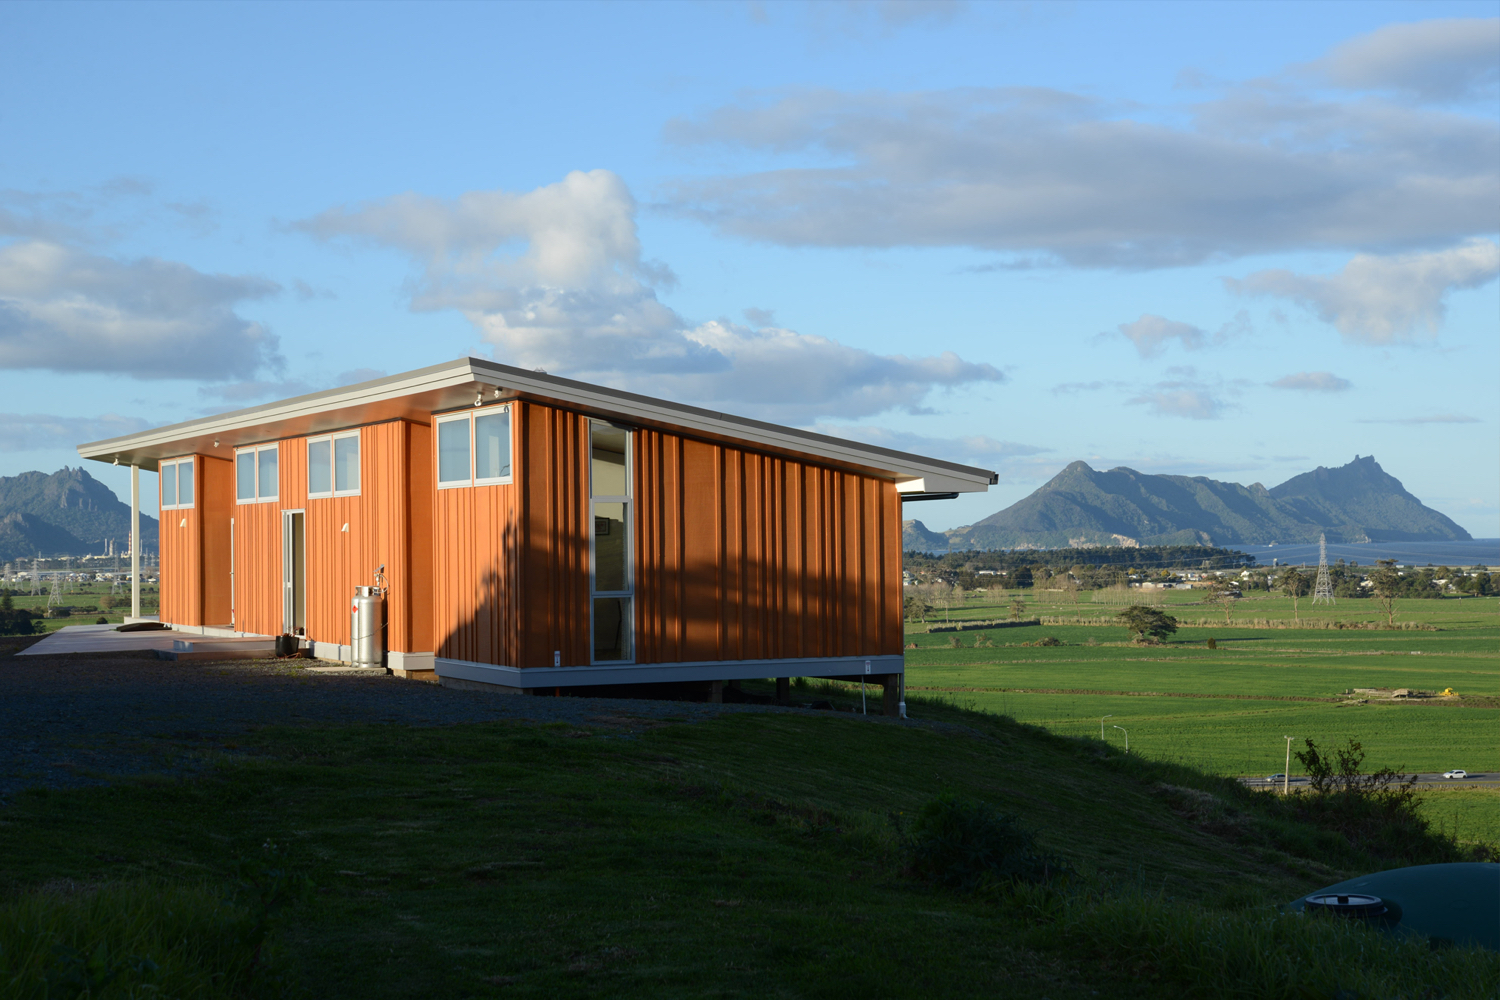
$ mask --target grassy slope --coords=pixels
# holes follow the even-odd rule
[[[987,798],[1019,813],[1096,885],[1136,885],[1176,897],[1239,906],[1287,900],[1354,870],[1282,852],[1258,837],[1238,842],[1196,828],[1153,788],[1159,779],[1237,789],[1012,723],[931,705],[923,713],[978,727],[916,728],[840,716],[736,715],[711,723],[631,731],[604,725],[588,730],[499,724],[431,729],[363,727],[266,731],[252,760],[228,763],[211,778],[20,797],[0,815],[0,849],[10,890],[59,880],[218,880],[268,838],[283,843],[322,889],[286,938],[313,996],[621,995],[988,996],[1154,996],[1150,972],[1106,966],[1080,951],[1030,950],[1002,909],[899,877],[890,852],[892,815],[909,814],[942,788]]]

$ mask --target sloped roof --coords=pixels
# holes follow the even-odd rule
[[[982,492],[998,478],[986,470],[728,414],[474,358],[462,358],[445,364],[77,446],[82,458],[155,470],[160,460],[188,453],[230,456],[237,446],[321,433],[393,419],[429,422],[433,413],[473,405],[476,400],[521,399],[550,404],[633,425],[652,427],[770,452],[802,456],[821,463],[870,473],[894,480],[903,493]]]

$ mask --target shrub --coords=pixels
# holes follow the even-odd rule
[[[1217,650],[1217,645],[1215,637],[1208,637],[1206,644],[1207,648],[1211,650]]]
[[[1139,605],[1131,605],[1118,613],[1115,617],[1133,633],[1137,641],[1145,642],[1154,639],[1164,639],[1177,631],[1178,623],[1175,618],[1156,609]]]
[[[946,792],[928,803],[919,813],[906,840],[907,867],[915,875],[943,885],[972,890],[1019,882],[1034,883],[1047,882],[1070,871],[1059,859],[1036,848],[1035,834],[1019,825],[1018,819],[983,801],[964,799]]]
[[[1464,850],[1452,839],[1433,832],[1429,821],[1420,814],[1415,775],[1404,775],[1388,766],[1367,774],[1361,773],[1365,754],[1359,741],[1350,739],[1345,746],[1328,751],[1320,750],[1312,739],[1306,739],[1306,750],[1293,752],[1309,776],[1312,791],[1291,796],[1284,806],[1298,819],[1341,836],[1352,848],[1380,859],[1400,861],[1408,865],[1469,860],[1491,860],[1491,850],[1485,846]]]
[[[26,610],[0,610],[0,635],[30,635],[34,633],[35,629],[33,617]]]

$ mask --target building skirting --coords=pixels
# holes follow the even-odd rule
[[[804,676],[855,680],[868,675],[873,680],[888,675],[904,675],[904,657],[901,653],[875,656],[796,658],[528,668],[524,669],[441,657],[434,657],[435,676],[446,686],[522,693],[532,689],[739,680]]]
[[[434,669],[435,654],[431,652],[415,652],[387,651],[385,655],[386,668],[394,675],[405,678],[434,681],[438,679]],[[304,652],[316,659],[348,664],[353,664],[353,654],[351,645],[320,642],[303,639],[298,644]],[[224,627],[170,624],[167,626],[175,631],[208,637],[237,638],[274,640],[275,636],[239,631]]]

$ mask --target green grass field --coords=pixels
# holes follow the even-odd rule
[[[1500,966],[1494,954],[1399,943],[1344,921],[1318,925],[1276,916],[1272,906],[1380,863],[1296,822],[1274,801],[1215,778],[935,704],[925,708],[941,727],[902,727],[834,712],[811,715],[737,714],[689,726],[630,720],[627,709],[586,728],[508,723],[422,728],[379,725],[265,729],[202,778],[121,780],[114,787],[19,794],[0,816],[0,963],[27,962],[5,997],[45,997],[53,937],[87,958],[104,941],[112,955],[151,958],[162,968],[139,978],[174,995],[357,997],[891,997],[1142,998],[1221,995],[1227,982],[1243,997],[1412,996],[1432,982],[1454,1000],[1480,1000]],[[897,830],[941,790],[987,800],[1014,812],[1078,873],[1079,892],[995,898],[950,890],[903,875]],[[281,848],[275,865],[316,884],[307,900],[284,913],[259,979],[247,964],[256,912],[241,871],[270,841]],[[1204,801],[1226,810],[1219,819],[1194,817]]]
[[[1397,619],[1433,625],[1440,631],[1391,631],[1261,627],[1182,628],[1167,646],[1130,646],[1125,628],[1111,625],[1049,625],[931,633],[922,624],[908,627],[907,688],[910,694],[1002,714],[1068,735],[1099,735],[1100,717],[1107,716],[1105,739],[1123,746],[1127,730],[1132,753],[1191,764],[1219,774],[1265,775],[1284,769],[1287,736],[1315,739],[1321,746],[1356,738],[1366,749],[1368,766],[1435,772],[1459,766],[1472,772],[1500,771],[1500,600],[1486,599],[1401,601]],[[1349,704],[1351,689],[1404,687],[1438,691],[1450,688],[1461,696],[1459,703]],[[1292,623],[1291,601],[1276,596],[1237,601],[1230,617]],[[1026,616],[1093,617],[1112,614],[1118,609],[1081,600],[1076,604],[1054,604],[1027,596]],[[952,611],[953,621],[1006,619],[1010,597],[987,596]],[[1375,609],[1368,601],[1344,601],[1318,615],[1350,621],[1373,621]],[[1164,610],[1183,617],[1214,616],[1214,610],[1191,602],[1192,593],[1168,591]],[[1046,635],[1066,643],[1056,647],[1022,647]],[[1302,600],[1302,617],[1310,618],[1309,601]],[[1205,647],[1211,636],[1219,648]]]
[[[130,610],[131,595],[129,585],[121,585],[112,595],[109,583],[71,583],[61,597],[62,604],[72,609],[69,617],[36,619],[35,624],[41,632],[52,632],[71,625],[95,624],[101,615],[111,624],[120,624]],[[44,584],[42,595],[30,596],[29,583],[8,585],[13,592],[20,588],[22,592],[12,595],[13,606],[18,609],[35,609],[44,612],[48,605],[50,582]],[[147,583],[143,588],[142,614],[156,614],[158,610],[159,586]],[[101,609],[101,602],[108,603],[104,598],[111,598],[113,607]]]

